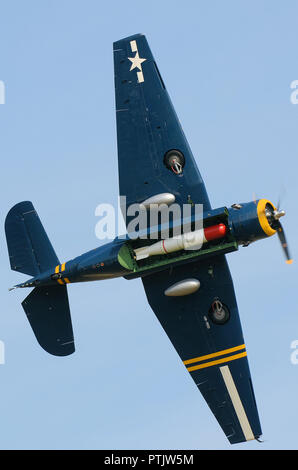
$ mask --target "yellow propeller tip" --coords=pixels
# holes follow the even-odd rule
[[[289,259],[291,260],[286,260],[287,265],[288,264],[292,264],[293,263],[293,259]]]

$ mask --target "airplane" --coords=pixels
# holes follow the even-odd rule
[[[191,208],[187,232],[176,236],[177,219],[168,221],[169,237],[162,237],[162,221],[145,229],[145,236],[132,237],[129,232],[106,244],[66,262],[59,261],[32,203],[28,201],[18,203],[7,213],[5,228],[11,269],[29,275],[30,279],[12,288],[34,288],[21,303],[38,342],[45,351],[56,356],[66,356],[75,352],[74,339],[67,290],[67,284],[123,277],[128,280],[141,277],[149,304],[185,366],[231,444],[260,439],[262,433],[232,279],[225,255],[257,241],[271,236],[277,233],[288,264],[292,263],[284,231],[279,219],[286,214],[266,198],[212,209],[208,197],[205,186],[146,38],[144,34],[136,34],[113,43],[115,82],[119,184],[120,194],[126,199],[121,209],[126,216],[127,228],[133,219],[132,215],[127,216],[129,207],[135,203],[149,216],[152,207],[159,211],[160,207],[185,206]],[[204,208],[198,215],[195,211],[196,204]],[[182,219],[177,220],[181,229]]]

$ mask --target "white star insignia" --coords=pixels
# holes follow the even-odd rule
[[[140,58],[139,55],[138,50],[134,58],[128,57],[128,58],[132,63],[130,70],[131,71],[136,68],[138,68],[141,72],[142,70],[141,64],[148,59],[143,58]]]

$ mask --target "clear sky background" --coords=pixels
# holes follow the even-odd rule
[[[0,78],[6,85],[6,105],[0,105],[0,157],[1,225],[12,205],[23,200],[33,201],[61,262],[102,244],[95,236],[95,207],[103,202],[116,204],[118,193],[117,159],[112,42],[139,32],[146,34],[206,184],[213,208],[252,200],[254,195],[277,201],[282,194],[282,207],[288,212],[283,221],[295,263],[287,267],[276,236],[227,256],[233,277],[265,443],[252,442],[231,447],[147,303],[141,281],[120,279],[73,285],[68,288],[76,343],[76,354],[66,358],[51,357],[38,346],[20,303],[28,292],[23,290],[8,292],[9,287],[27,278],[10,270],[3,228],[1,232],[1,296],[0,339],[6,343],[6,363],[0,367],[0,449],[298,449],[298,366],[291,363],[291,342],[298,339],[297,269],[298,263],[297,234],[298,106],[291,103],[291,82],[298,79],[298,1],[245,1],[152,0],[148,2],[115,0],[111,2],[63,0],[59,1],[2,1],[0,5]]]

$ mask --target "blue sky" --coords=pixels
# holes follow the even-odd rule
[[[283,221],[293,256],[297,261],[297,233],[298,106],[291,103],[291,82],[298,79],[297,43],[298,39],[298,4],[294,1],[282,2],[259,1],[174,1],[128,2],[11,0],[0,2],[0,79],[5,83],[6,103],[0,106],[1,204],[2,227],[9,208],[21,200],[32,200],[60,259],[64,261],[99,245],[95,232],[95,207],[102,202],[117,204],[118,188],[112,42],[123,37],[141,32],[146,34],[206,184],[213,208],[252,200],[254,194],[276,201],[281,193],[287,216]],[[147,304],[140,280],[128,281],[121,279],[70,286],[69,294],[77,352],[68,358],[57,358],[46,354],[37,344],[21,306],[25,291],[8,292],[9,287],[25,279],[23,275],[10,271],[3,229],[1,235],[1,292],[0,339],[5,342],[6,362],[0,368],[0,449],[231,449],[225,437]],[[298,339],[297,264],[286,266],[277,238],[273,237],[227,256],[234,281],[263,432],[264,443],[250,442],[232,449],[296,449],[298,440],[297,422],[298,414],[297,396],[298,366],[290,363],[291,342]]]

